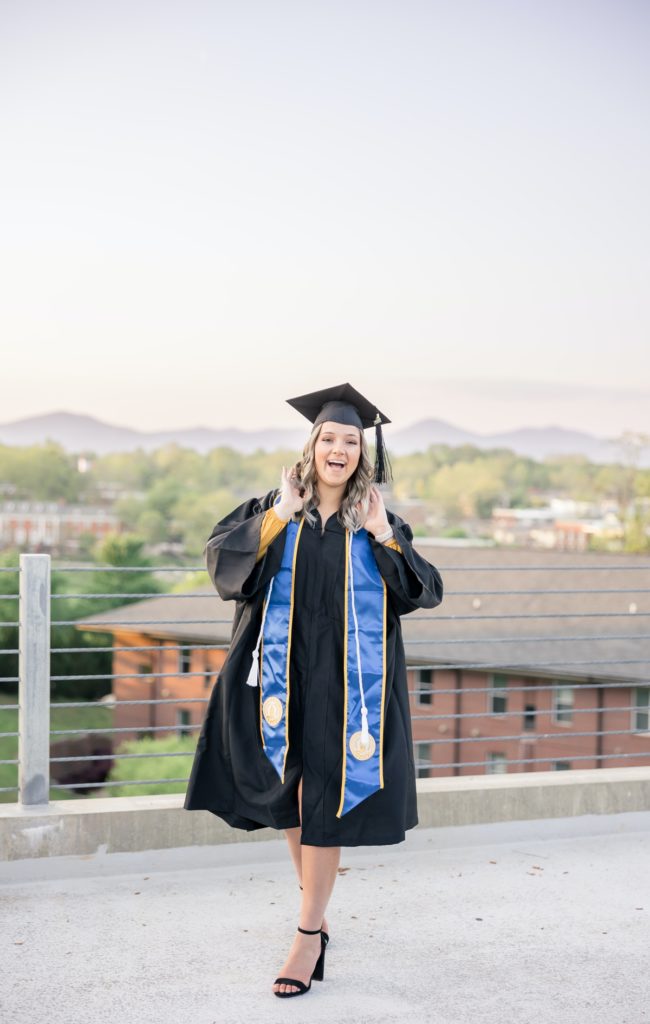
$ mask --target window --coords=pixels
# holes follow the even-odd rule
[[[190,735],[190,729],[186,727],[190,726],[190,711],[187,709],[181,708],[177,710],[177,727],[178,725],[177,734],[180,737]]]
[[[507,759],[504,752],[488,752],[487,758],[486,769],[486,774],[501,773],[507,773]]]
[[[416,702],[419,704],[432,704],[433,700],[433,673],[431,669],[418,669],[416,673]]]
[[[553,722],[559,724],[570,724],[573,720],[574,694],[574,689],[570,687],[555,686],[553,692]]]
[[[633,700],[634,706],[632,712],[632,730],[638,732],[650,732],[650,687],[638,687],[633,690]]]
[[[431,757],[431,751],[432,743],[425,741],[417,741],[415,744],[415,754],[416,776],[419,778],[425,777],[430,777]]]
[[[571,763],[567,761],[553,761],[553,770],[571,770]]]
[[[536,726],[536,709],[535,705],[527,704],[525,705],[523,726],[524,730],[534,730]]]
[[[507,676],[497,674],[493,674],[491,678],[491,688],[488,693],[489,703],[489,711],[494,714],[503,713],[507,711],[507,685],[508,681]]]
[[[186,648],[184,647],[179,650],[179,663],[178,668],[180,673],[189,673],[191,670],[191,657],[192,653],[191,648]]]
[[[143,675],[147,675],[151,674],[152,670],[152,666],[151,661],[144,661],[139,662],[138,669],[139,674]]]

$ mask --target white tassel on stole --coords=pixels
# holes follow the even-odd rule
[[[274,577],[272,577],[270,583],[267,598],[264,607],[260,629],[255,648],[252,654],[252,665],[247,679],[245,684],[255,687],[259,684],[259,651],[263,635],[264,625],[273,585]]]
[[[258,685],[259,679],[259,654],[257,648],[253,651],[253,660],[250,672],[245,684],[255,687]]]

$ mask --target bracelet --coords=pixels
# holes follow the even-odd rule
[[[380,535],[375,535],[375,540],[381,543],[383,543],[388,540],[393,536],[393,530],[392,526],[389,526],[387,531]]]

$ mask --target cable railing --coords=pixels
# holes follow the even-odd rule
[[[597,595],[609,602],[624,595],[650,594],[650,564],[587,564],[579,565],[438,565],[445,582],[444,610],[402,616],[416,775],[490,773],[650,763],[650,636],[629,621],[650,616],[634,602],[626,609],[584,606],[583,597]],[[161,766],[174,763],[188,772],[203,716],[229,647],[230,618],[219,617],[220,606],[206,576],[206,588],[196,591],[115,590],[50,592],[53,571],[59,581],[78,573],[142,574],[142,580],[171,573],[204,573],[205,566],[176,567],[51,566],[49,555],[20,555],[20,567],[0,569],[16,575],[17,591],[0,595],[1,608],[13,613],[6,601],[19,604],[18,617],[0,621],[0,652],[3,667],[18,660],[18,674],[0,674],[0,799],[17,799],[25,805],[44,804],[62,794],[79,798],[99,790],[108,796],[134,785],[162,793],[186,785],[189,777],[177,771],[166,776]],[[631,573],[630,585],[604,580],[591,587],[561,575],[577,573]],[[117,643],[84,646],[69,642],[72,627],[82,634],[113,635]],[[513,573],[544,572],[545,587],[514,587],[510,579]],[[489,571],[497,582],[486,589],[468,588],[462,574]],[[159,777],[120,777],[119,766],[150,763]],[[464,611],[468,597],[482,605],[484,597],[497,598],[501,608]],[[509,607],[509,599],[533,597],[545,608]],[[84,603],[85,614],[66,618],[66,602]],[[19,632],[18,646],[4,646],[2,639],[11,628]],[[165,738],[178,740],[182,749],[155,749]],[[91,610],[95,601],[111,601],[112,609]],[[501,572],[509,573],[508,586],[498,587]],[[203,602],[195,617],[190,602]],[[133,618],[127,610],[133,602],[139,603]],[[64,721],[69,714],[83,716],[80,721]],[[73,672],[75,659],[83,659],[83,667]],[[70,699],[56,694],[65,685]],[[17,686],[18,701],[8,700]],[[615,625],[625,616],[628,628]]]

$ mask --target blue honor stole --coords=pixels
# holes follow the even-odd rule
[[[355,534],[346,529],[345,548],[344,653],[343,657],[344,711],[342,727],[342,768],[340,801],[336,816],[340,817],[383,786],[383,737],[386,678],[386,585],[379,571],[366,530],[362,528]],[[254,686],[260,684],[260,729],[264,750],[284,784],[286,762],[289,746],[289,712],[291,635],[294,606],[295,564],[301,532],[305,521],[303,517],[299,524],[289,519],[280,569],[269,582],[265,594],[261,626],[248,683]]]

